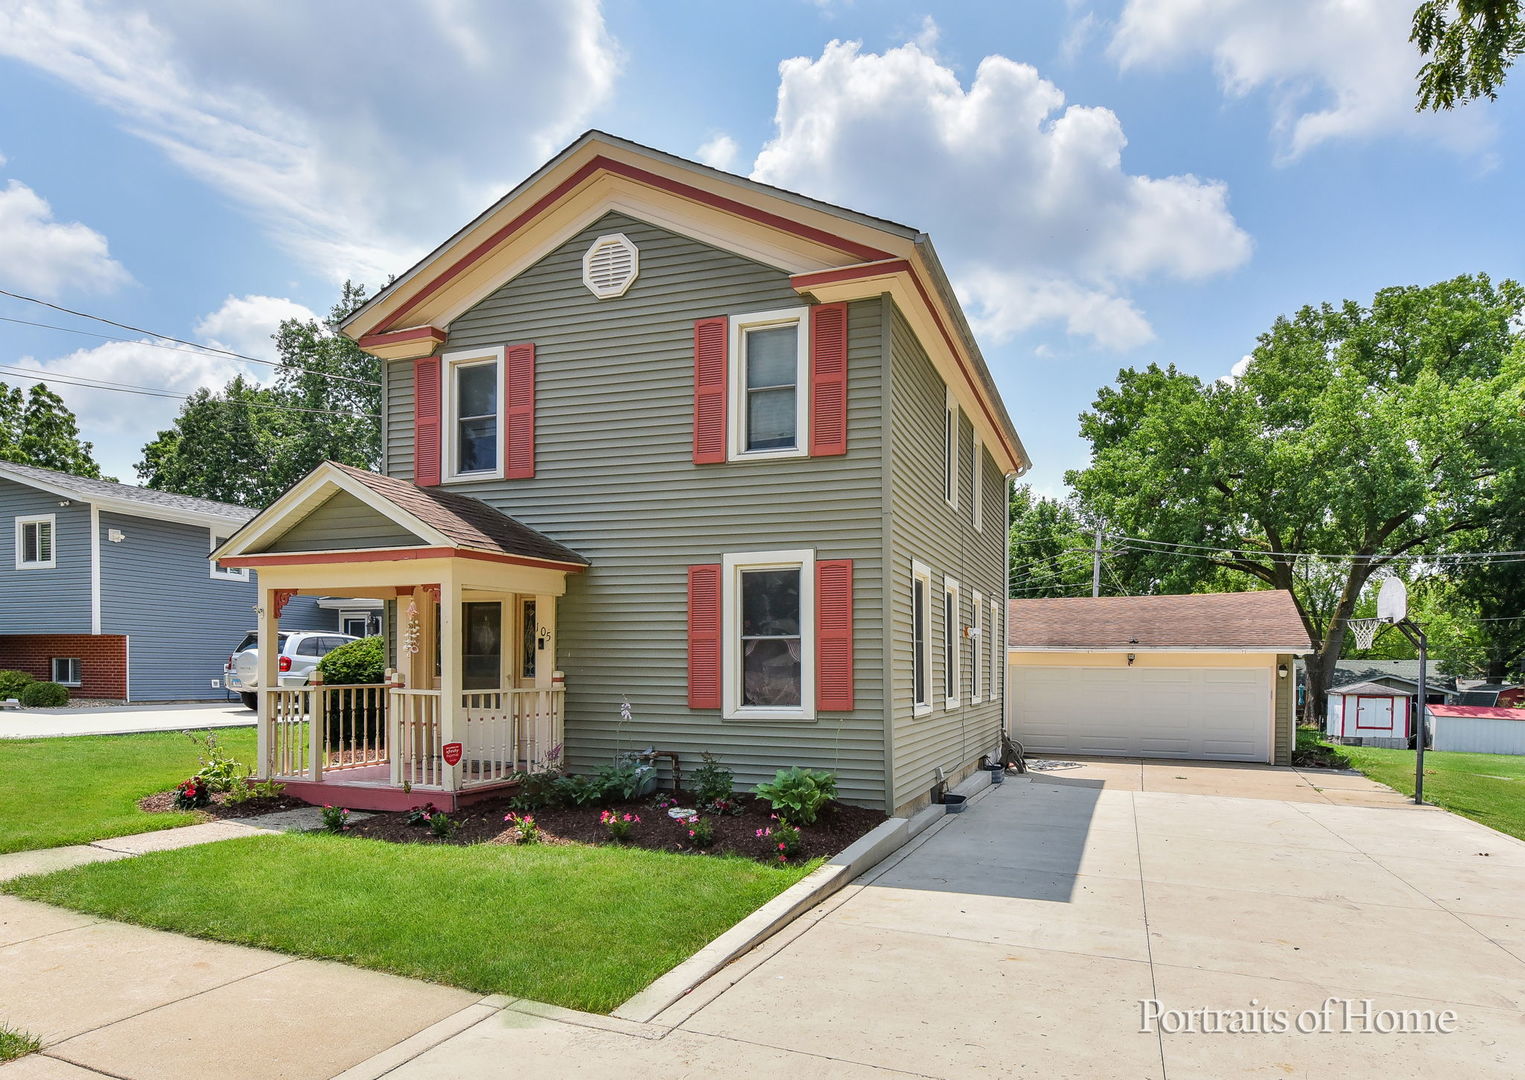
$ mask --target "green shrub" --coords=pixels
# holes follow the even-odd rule
[[[728,808],[734,803],[734,772],[721,766],[711,753],[705,751],[702,764],[693,773],[694,794],[700,807],[715,812],[717,803]]]
[[[209,730],[202,735],[187,730],[186,736],[199,747],[201,767],[199,775],[213,792],[229,792],[236,787],[243,787],[247,779],[252,773],[252,768],[228,756],[221,748],[215,733]]]
[[[61,684],[54,682],[32,682],[21,689],[19,696],[20,704],[25,707],[32,708],[57,707],[67,705],[69,698],[69,690]]]
[[[19,697],[22,690],[36,681],[33,676],[25,672],[17,670],[0,670],[0,700]]]
[[[796,825],[807,825],[814,822],[821,808],[835,796],[836,781],[833,773],[819,770],[806,770],[797,766],[786,770],[778,770],[772,782],[756,785],[757,795],[768,800],[776,814],[786,821]]]
[[[203,808],[211,803],[211,789],[202,777],[196,776],[185,781],[176,788],[173,798],[173,804],[175,808],[182,811]]]
[[[332,685],[364,685],[381,683],[385,675],[386,661],[384,642],[381,636],[373,636],[344,644],[318,660],[317,668],[323,675],[325,682]]]

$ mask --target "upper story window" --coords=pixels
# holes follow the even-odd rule
[[[945,402],[945,426],[944,497],[948,504],[956,510],[958,504],[959,484],[959,408],[950,388],[946,393]]]
[[[55,514],[16,517],[15,521],[16,569],[46,569],[56,567],[55,532]]]
[[[210,563],[210,576],[215,579],[245,581],[249,580],[249,572],[248,568],[230,567],[224,567],[215,560]],[[210,541],[210,550],[214,551],[227,542],[230,534],[220,534],[212,531]]]
[[[731,321],[732,386],[731,457],[803,457],[807,451],[807,422],[808,338],[807,309],[798,309],[734,316]]]
[[[931,692],[930,688],[931,658],[930,610],[931,602],[931,571],[925,564],[912,560],[912,682],[913,716],[926,715],[931,709]]]
[[[502,347],[476,352],[451,353],[444,356],[445,417],[444,422],[446,477],[453,479],[502,474],[503,420],[501,397],[503,351]]]
[[[726,554],[724,558],[722,591],[723,677],[723,715],[728,719],[811,720],[815,718],[814,552],[806,550]]]

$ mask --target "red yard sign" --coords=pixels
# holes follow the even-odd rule
[[[462,744],[459,742],[452,742],[443,745],[441,749],[442,757],[446,764],[453,767],[459,763],[462,757]]]

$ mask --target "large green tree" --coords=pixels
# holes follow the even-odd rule
[[[0,460],[52,469],[81,477],[101,478],[101,471],[93,455],[93,443],[81,439],[76,417],[59,396],[42,383],[35,384],[26,392],[0,383]]]
[[[1447,109],[1480,98],[1495,99],[1513,61],[1525,50],[1525,6],[1518,0],[1424,0],[1414,12],[1410,39],[1427,59],[1419,71],[1418,111]]]
[[[172,428],[161,431],[145,448],[136,469],[147,487],[261,508],[326,458],[365,468],[376,468],[380,455],[380,364],[337,330],[340,322],[366,299],[365,288],[346,283],[338,302],[324,321],[283,320],[274,338],[281,363],[270,385],[256,385],[240,375],[218,392],[198,391],[183,406]]]
[[[1156,577],[1168,591],[1253,585],[1291,590],[1316,650],[1308,662],[1311,686],[1322,691],[1345,642],[1346,628],[1369,580],[1410,564],[1403,557],[1442,553],[1497,523],[1525,465],[1525,352],[1517,322],[1525,291],[1512,282],[1465,276],[1431,286],[1385,289],[1366,306],[1350,301],[1305,308],[1263,333],[1241,378],[1207,382],[1172,368],[1125,369],[1081,418],[1081,431],[1092,444],[1092,465],[1068,476],[1085,505],[1126,535],[1182,546],[1160,551]],[[1322,713],[1324,694],[1309,694],[1310,709]]]
[[[1091,582],[1092,566],[1092,537],[1073,506],[1068,503],[1035,495],[1029,485],[1014,485],[1009,498],[1010,514],[1010,588],[1012,597],[1033,598],[1082,595]]]

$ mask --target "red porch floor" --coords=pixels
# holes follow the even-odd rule
[[[333,771],[322,781],[282,781],[285,795],[316,805],[333,805],[355,810],[401,811],[430,802],[442,810],[452,811],[462,806],[507,794],[516,784],[509,779],[454,792],[420,787],[407,791],[391,784],[390,766],[378,765]]]

